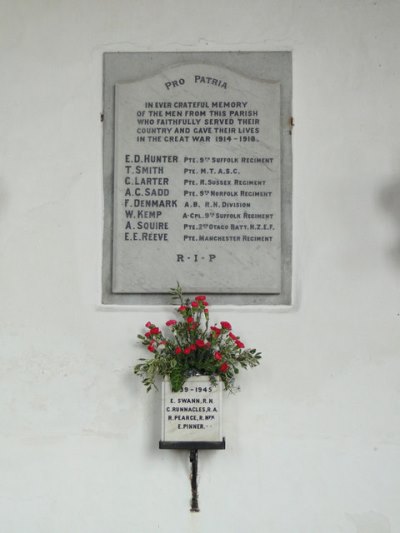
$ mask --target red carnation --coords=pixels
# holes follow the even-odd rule
[[[197,303],[199,302],[194,301],[190,303],[192,304],[191,305],[193,308],[197,308],[199,304]]]
[[[220,328],[219,328],[215,326],[211,326],[210,329],[217,335],[215,336],[219,336],[221,332]]]
[[[197,346],[201,348],[205,346],[204,340],[202,339],[197,339],[195,342]]]
[[[244,343],[239,340],[236,340],[235,343],[237,347],[242,349],[243,348],[245,347]]]
[[[188,316],[190,317],[187,317],[186,322],[190,324],[193,323],[194,319],[192,316]]]
[[[222,357],[221,353],[217,351],[217,352],[214,353],[214,358],[219,361],[220,359],[221,361]]]
[[[155,328],[150,329],[150,334],[155,335],[160,333],[160,331],[158,327],[153,327]]]
[[[145,337],[148,338],[151,336],[151,332],[149,331],[148,330],[145,334]]]
[[[220,323],[222,328],[227,330],[231,330],[232,328],[231,324],[230,323],[225,321],[221,321]]]
[[[186,311],[186,306],[181,305],[178,309],[179,312],[183,312]]]
[[[182,352],[182,350],[178,345],[175,350],[175,354],[178,355]]]
[[[149,321],[144,325],[148,328],[151,328],[152,327],[152,323]]]
[[[190,353],[191,350],[190,347],[185,347],[183,351],[185,355],[191,354]]]
[[[202,301],[206,300],[206,296],[202,295],[199,295],[195,297],[195,300],[198,301]]]
[[[176,320],[170,319],[172,320],[168,320],[166,323],[166,326],[172,326],[176,324],[177,322]]]
[[[154,352],[155,350],[155,348],[153,344],[150,344],[147,349],[151,352]]]
[[[236,335],[231,332],[227,335],[233,340],[236,340],[237,339]]]
[[[229,365],[225,362],[219,367],[220,372],[225,373],[229,369]]]
[[[190,348],[192,351],[196,350],[196,345],[195,344],[191,344],[190,347]]]

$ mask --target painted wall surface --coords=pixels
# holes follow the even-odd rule
[[[175,533],[179,531],[202,533],[395,533],[400,531],[400,353],[400,159],[399,155],[400,3],[396,0],[254,0],[88,1],[3,0],[0,35],[1,94],[0,115],[0,244],[1,248],[0,439],[0,531],[7,533]],[[189,459],[185,452],[159,451],[160,395],[148,394],[130,370],[142,352],[135,337],[148,319],[162,323],[171,315],[167,308],[103,308],[100,303],[102,220],[102,53],[123,50],[293,50],[294,73],[294,306],[289,309],[219,307],[213,310],[214,321],[230,320],[245,342],[264,352],[263,366],[240,376],[241,394],[226,398],[224,407],[227,450],[200,453],[200,514],[190,514]]]

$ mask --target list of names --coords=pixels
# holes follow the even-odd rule
[[[188,291],[252,293],[277,293],[280,289],[280,127],[279,84],[250,80],[228,70],[204,65],[185,65],[140,82],[117,84],[116,89],[116,120],[114,190],[114,235],[113,292],[162,292],[178,280]]]

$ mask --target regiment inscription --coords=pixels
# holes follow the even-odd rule
[[[291,304],[292,274],[292,199],[291,120],[292,69],[290,52],[106,52],[104,56],[104,159],[104,212],[102,302],[108,304],[169,304],[168,291],[178,281],[188,294],[213,293],[213,303],[252,304]]]
[[[187,291],[227,293],[279,293],[281,288],[281,268],[280,87],[279,83],[246,78],[229,69],[201,64],[190,64],[171,67],[152,77],[130,83],[116,83],[115,102],[115,138],[114,181],[113,291],[117,293],[163,292],[178,280]]]

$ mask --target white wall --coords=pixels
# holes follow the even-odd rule
[[[209,533],[395,533],[400,531],[399,321],[400,219],[399,95],[400,7],[398,0],[223,0],[112,0],[3,0],[0,33],[1,68],[0,147],[1,344],[0,354],[0,531],[6,533],[173,533],[182,532]],[[264,352],[262,367],[241,375],[241,394],[225,399],[226,451],[200,453],[200,514],[190,514],[189,460],[186,452],[158,451],[159,395],[147,394],[130,370],[142,352],[135,337],[149,318],[162,324],[170,315],[165,308],[105,309],[99,306],[102,226],[102,129],[99,119],[102,107],[102,55],[104,51],[231,50],[293,50],[294,76],[294,307],[286,311],[262,308],[216,308],[211,316],[231,321],[246,341]]]

